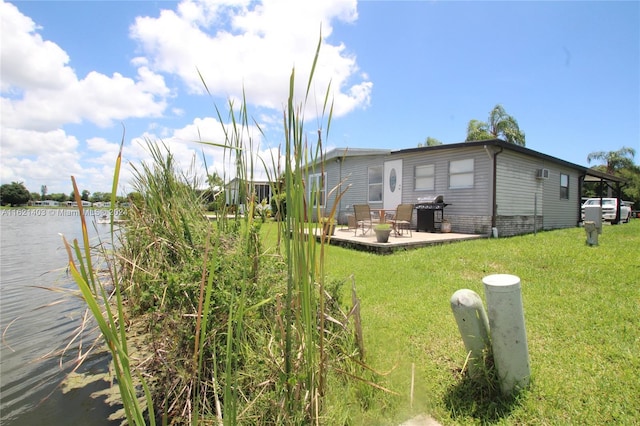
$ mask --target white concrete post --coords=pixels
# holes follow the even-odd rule
[[[600,234],[602,233],[602,207],[598,205],[594,206],[590,205],[584,207],[584,222],[592,222],[597,230],[597,233]]]
[[[598,245],[598,238],[599,230],[596,224],[592,221],[584,221],[584,227],[587,237],[586,244],[590,246]]]
[[[473,291],[468,289],[462,289],[455,292],[450,299],[450,304],[466,349],[467,353],[471,352],[469,367],[469,372],[472,377],[480,370],[482,360],[483,350],[489,346],[488,320],[483,303],[479,295]]]
[[[487,304],[489,324],[491,332],[491,341],[495,365],[500,379],[501,390],[503,394],[511,394],[516,388],[522,389],[528,386],[530,375],[530,367],[521,293],[520,278],[513,275],[503,274],[489,275],[483,279]]]

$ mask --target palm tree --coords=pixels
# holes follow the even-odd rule
[[[491,111],[487,123],[473,119],[469,122],[466,141],[473,141],[499,138],[516,145],[525,146],[525,134],[520,130],[516,119],[506,113],[502,105],[498,104]]]
[[[587,161],[589,164],[593,160],[600,160],[605,163],[606,173],[610,174],[614,174],[622,169],[634,169],[634,164],[633,159],[635,155],[635,149],[627,147],[622,147],[620,150],[607,152],[603,151],[593,152],[587,155]]]
[[[430,136],[425,139],[425,142],[421,143],[418,144],[418,147],[429,147],[433,146],[442,145],[443,143],[439,140]]]

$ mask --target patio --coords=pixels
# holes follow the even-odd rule
[[[406,250],[447,243],[482,238],[486,238],[486,235],[472,234],[446,233],[433,233],[412,231],[412,237],[406,231],[403,235],[397,236],[392,232],[387,243],[377,243],[374,231],[369,231],[364,236],[360,230],[354,236],[354,230],[345,226],[336,228],[334,235],[330,237],[329,242],[330,244],[352,249],[371,252],[378,254],[388,254],[398,250]],[[320,241],[320,229],[316,234],[316,239]]]

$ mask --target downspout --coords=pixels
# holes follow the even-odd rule
[[[343,158],[339,156],[336,160],[339,164],[339,177],[338,184],[340,185],[342,182],[342,166]],[[337,215],[337,220],[339,224],[340,222],[342,211],[342,198],[341,196],[338,202]],[[336,197],[339,196],[339,191],[336,195]]]
[[[493,171],[492,194],[492,210],[491,225],[492,229],[496,227],[497,219],[497,156],[503,152],[504,148],[500,145],[500,150],[493,153]],[[488,153],[489,151],[486,145],[484,146]]]

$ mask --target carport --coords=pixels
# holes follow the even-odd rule
[[[621,202],[621,191],[627,182],[625,179],[606,173],[591,169],[585,169],[585,174],[580,177],[580,192],[581,196],[579,201],[578,212],[578,223],[581,222],[581,206],[584,196],[584,189],[585,184],[592,184],[596,185],[596,192],[600,198],[617,198],[619,206]],[[620,207],[616,211],[616,224],[620,219]]]

